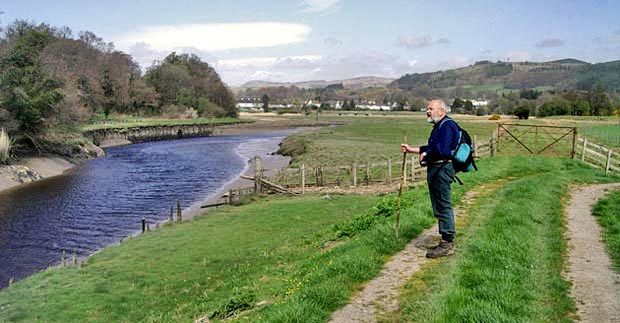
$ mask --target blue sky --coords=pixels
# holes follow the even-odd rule
[[[155,60],[160,60],[172,51],[194,53],[213,66],[225,82],[234,87],[252,79],[282,82],[314,80],[336,80],[361,76],[378,76],[396,78],[408,73],[436,71],[465,66],[480,60],[543,61],[565,58],[575,58],[594,63],[620,59],[620,1],[486,1],[396,0],[374,1],[333,0],[245,1],[221,0],[201,1],[180,0],[130,1],[46,1],[20,0],[0,3],[0,20],[3,27],[17,19],[72,28],[75,36],[80,31],[91,31],[108,42],[113,42],[116,49],[129,53],[145,69]]]

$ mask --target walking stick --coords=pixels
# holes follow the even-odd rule
[[[403,159],[401,173],[401,179],[399,184],[399,188],[397,202],[397,210],[395,228],[395,238],[398,239],[399,235],[400,214],[401,208],[401,199],[405,176],[406,176],[405,172],[406,158],[407,152],[403,152]],[[407,143],[407,141],[406,132],[403,132],[403,143]]]

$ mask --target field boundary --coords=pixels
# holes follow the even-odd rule
[[[611,149],[592,142],[585,138],[578,137],[577,140],[578,145],[580,145],[580,149],[576,149],[576,157],[582,159],[580,160],[594,168],[604,171],[606,173],[620,173],[620,152],[615,152]]]

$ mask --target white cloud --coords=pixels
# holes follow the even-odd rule
[[[321,13],[326,11],[336,5],[339,1],[340,0],[302,0],[303,4],[305,8],[303,12],[314,13]]]
[[[263,67],[270,66],[278,64],[288,64],[296,62],[309,62],[320,61],[323,57],[319,55],[303,55],[299,56],[277,57],[254,57],[235,59],[224,59],[217,61],[217,67],[228,68],[251,67]]]
[[[294,23],[268,22],[258,22],[256,23],[232,23],[210,24],[163,25],[146,27],[141,30],[124,34],[116,37],[115,42],[122,48],[130,48],[138,43],[144,43],[154,50],[159,51],[171,51],[180,48],[192,47],[207,52],[221,51],[233,49],[271,47],[290,44],[304,41],[311,32],[311,28],[306,25]]]
[[[260,80],[278,82],[293,82],[313,80],[337,80],[363,76],[400,77],[411,69],[408,62],[396,56],[387,53],[375,51],[369,51],[350,55],[339,56],[305,55],[282,57],[263,57],[219,60],[215,66],[216,70],[221,76],[223,80],[231,85],[240,85],[251,80]]]
[[[414,50],[441,44],[450,44],[449,40],[442,38],[434,39],[428,35],[410,35],[408,36],[400,36],[398,40],[398,44],[399,46],[407,49]]]

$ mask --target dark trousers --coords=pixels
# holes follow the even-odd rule
[[[455,172],[452,163],[444,163],[440,164],[433,164],[428,167],[427,172],[427,179],[429,190],[430,198],[432,205],[434,215],[438,220],[439,232],[444,240],[451,242],[454,238],[455,234],[455,222],[453,209],[451,203],[451,185],[454,180]]]

